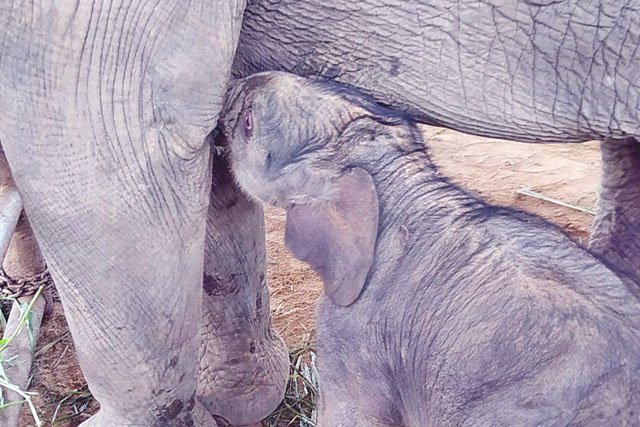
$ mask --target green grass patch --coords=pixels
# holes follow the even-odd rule
[[[33,403],[31,397],[33,394],[12,383],[6,372],[6,367],[13,362],[13,358],[7,357],[6,350],[21,332],[26,328],[29,335],[29,339],[32,355],[35,349],[35,337],[33,333],[32,318],[32,311],[33,305],[45,288],[41,286],[28,304],[20,303],[16,300],[11,298],[0,298],[4,300],[10,300],[14,303],[17,303],[20,308],[20,316],[17,328],[7,337],[0,338],[0,411],[10,406],[22,403],[27,403],[35,423],[36,427],[41,427],[43,424]],[[7,402],[5,399],[5,390],[9,390],[21,396],[22,401]],[[5,331],[7,320],[2,313],[0,314],[1,322]]]

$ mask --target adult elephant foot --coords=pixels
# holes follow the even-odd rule
[[[230,303],[231,298],[215,293],[222,288],[226,289],[229,282],[221,285],[210,278],[205,283],[204,303],[207,307],[204,318],[207,323],[202,328],[202,342],[200,354],[200,382],[198,388],[198,399],[213,414],[219,415],[233,425],[244,425],[264,419],[277,407],[282,400],[288,377],[289,366],[287,349],[283,341],[267,326],[256,326],[248,331],[242,323],[253,320],[244,303],[240,299]],[[229,315],[226,321],[221,320],[219,316]],[[241,312],[246,312],[247,317],[243,319]],[[217,320],[219,325],[213,327]]]
[[[596,216],[589,244],[591,250],[601,256],[616,269],[630,276],[640,283],[640,185],[640,143],[634,138],[629,138],[622,140],[606,140],[601,143],[602,169],[602,177]]]
[[[118,418],[115,414],[111,414],[105,411],[101,411],[82,424],[82,427],[93,427],[116,426],[126,426],[147,427],[149,424],[131,424],[129,420]],[[193,401],[193,417],[183,423],[175,424],[173,423],[164,425],[179,425],[205,427],[215,427],[219,426],[214,417],[196,400]]]
[[[246,197],[236,186],[230,175],[225,159],[215,156],[213,160],[213,178],[207,225],[207,232],[205,249],[202,339],[200,354],[200,379],[198,391],[199,399],[211,413],[222,417],[234,425],[247,424],[261,420],[271,413],[282,400],[288,377],[289,365],[288,353],[284,342],[272,329],[266,276],[264,222],[262,207]]]
[[[215,427],[220,425],[210,413],[197,400],[193,400],[192,405],[189,409],[192,411],[188,418],[177,420],[166,420],[162,421],[158,424],[151,424],[144,422],[132,424],[129,418],[122,417],[117,414],[102,410],[80,425],[83,427],[103,427],[107,426],[112,427],[147,427],[151,425],[168,426],[166,425],[177,426]]]

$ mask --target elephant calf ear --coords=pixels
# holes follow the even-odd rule
[[[372,178],[367,172],[361,169],[353,169],[337,180],[335,195],[331,202],[320,205],[295,205],[287,211],[285,234],[285,243],[295,257],[307,263],[320,274],[325,286],[325,291],[334,303],[341,306],[347,306],[356,301],[363,289],[368,272],[372,266],[378,225],[378,200]]]

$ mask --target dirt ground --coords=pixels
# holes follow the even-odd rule
[[[591,215],[534,198],[517,194],[518,189],[527,188],[562,201],[592,209],[595,203],[600,170],[598,145],[594,142],[576,145],[536,145],[493,140],[425,126],[424,134],[434,160],[445,175],[464,188],[491,202],[511,206],[535,213],[560,226],[574,238],[586,244],[592,219]],[[45,426],[50,426],[57,408],[56,426],[76,426],[98,409],[86,389],[86,384],[77,364],[74,350],[63,315],[62,308],[58,301],[51,316],[45,320],[38,343],[37,354],[30,391],[38,393],[34,400]],[[273,209],[267,209],[268,276],[271,289],[271,305],[275,328],[280,332],[290,347],[295,347],[312,333],[314,302],[323,290],[320,281],[304,264],[293,259],[283,246],[284,213]],[[25,406],[20,425],[25,427],[35,425]]]

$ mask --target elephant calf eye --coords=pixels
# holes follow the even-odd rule
[[[249,137],[252,135],[253,129],[252,111],[249,109],[243,112],[242,119],[242,123],[244,135],[245,137]]]

